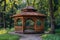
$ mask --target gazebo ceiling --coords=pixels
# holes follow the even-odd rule
[[[37,10],[33,8],[35,7],[29,6],[25,7],[27,8],[22,9],[22,12],[18,14],[13,15],[12,17],[17,17],[22,16],[20,17],[27,16],[27,17],[30,16],[38,16],[42,17],[40,16],[45,17],[46,15],[36,12]]]

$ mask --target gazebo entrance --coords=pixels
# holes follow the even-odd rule
[[[28,32],[30,33],[35,32],[34,27],[34,20],[30,17],[31,18],[27,18],[25,22],[25,30],[24,31],[25,33]]]
[[[31,19],[27,19],[25,23],[25,30],[29,30],[27,29],[33,30],[34,28],[34,21]]]
[[[31,33],[44,32],[44,25],[45,15],[44,14],[40,14],[37,12],[36,11],[33,7],[29,6],[27,7],[21,10],[23,11],[19,14],[14,15],[12,16],[14,19],[15,32],[28,33],[26,32]]]

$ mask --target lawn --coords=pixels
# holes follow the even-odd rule
[[[7,34],[3,34],[1,35],[0,36],[0,40],[19,40],[19,36],[15,35]]]
[[[1,29],[0,32],[0,40],[19,40],[20,37],[17,35],[8,34],[8,32],[13,31],[12,29],[9,30],[5,29]]]

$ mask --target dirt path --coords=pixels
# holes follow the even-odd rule
[[[18,40],[42,40],[40,36],[38,35],[34,35],[36,34],[32,35],[34,34],[30,34],[23,36]]]
[[[41,39],[40,34],[20,34],[13,32],[9,33],[12,34],[13,34],[21,36],[19,40],[42,40],[42,37]]]

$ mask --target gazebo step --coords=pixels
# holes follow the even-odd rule
[[[33,30],[25,30],[24,33],[29,33],[29,34],[33,33],[37,33]]]
[[[15,31],[15,33],[24,33],[21,31]]]
[[[34,30],[25,30],[24,33],[27,34],[40,34],[44,32],[37,32]]]
[[[25,32],[35,32],[35,30],[25,30]]]

